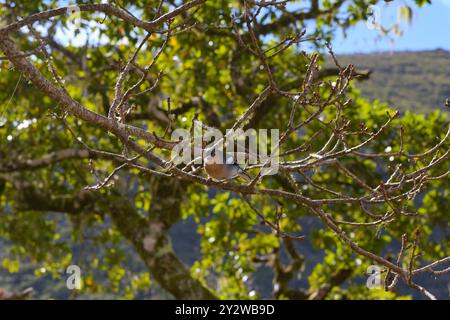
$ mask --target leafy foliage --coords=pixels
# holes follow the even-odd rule
[[[115,298],[168,297],[188,297],[190,290],[179,292],[183,284],[209,298],[210,291],[220,298],[256,299],[268,293],[255,291],[254,276],[263,265],[271,269],[273,280],[272,296],[276,298],[347,298],[393,299],[406,297],[400,292],[368,289],[364,284],[367,268],[373,261],[358,255],[332,230],[319,223],[308,229],[302,227],[302,218],[317,217],[310,208],[288,198],[276,199],[260,194],[247,198],[238,193],[171,177],[160,177],[131,166],[119,171],[102,188],[97,188],[117,167],[117,161],[92,153],[54,161],[54,153],[68,149],[105,151],[118,154],[133,154],[129,147],[99,126],[82,121],[30,83],[7,58],[1,61],[0,124],[0,236],[5,242],[1,266],[11,272],[19,272],[22,261],[32,265],[38,278],[46,272],[60,278],[69,264],[77,264],[83,268],[83,287],[80,293],[87,297],[108,294]],[[177,15],[170,24],[185,26],[166,41],[168,32],[162,26],[149,36],[124,84],[127,89],[143,77],[139,66],[154,65],[137,89],[144,93],[130,97],[131,112],[126,121],[164,138],[167,128],[190,128],[193,118],[221,130],[229,128],[267,84],[267,71],[259,58],[240,44],[232,30],[233,22],[246,31],[244,20],[232,20],[231,15],[243,14],[242,1],[208,1],[196,9]],[[106,116],[113,100],[118,75],[145,35],[145,31],[108,14],[81,12],[81,28],[74,31],[67,26],[71,17],[63,16],[14,32],[14,39],[24,52],[34,50],[40,43],[32,33],[39,32],[49,43],[50,58],[41,52],[28,58],[54,84],[64,87],[73,99],[88,109]],[[446,179],[427,180],[428,188],[393,203],[387,202],[373,208],[375,213],[417,211],[416,215],[397,214],[392,222],[354,228],[343,225],[342,230],[361,247],[394,261],[403,233],[412,238],[420,230],[416,245],[420,250],[420,258],[412,259],[416,266],[449,256],[448,220],[450,180]],[[366,18],[368,6],[378,1],[350,1],[322,1],[320,9],[285,11],[285,7],[269,6],[262,11],[259,30],[262,48],[268,52],[277,51],[271,47],[303,28],[309,19],[318,23],[305,37],[311,37],[314,51],[324,53],[324,40],[331,39],[335,28],[346,27]],[[309,150],[320,150],[330,137],[321,133],[324,122],[332,120],[341,104],[351,133],[344,138],[347,145],[358,145],[379,129],[393,111],[386,104],[361,98],[358,91],[350,88],[349,97],[341,96],[333,107],[322,112],[322,118],[287,138],[283,152],[305,143]],[[364,151],[378,154],[403,149],[410,155],[432,149],[438,139],[443,139],[448,121],[445,115],[436,111],[423,116],[407,112],[403,117],[397,118]],[[362,197],[367,189],[330,165],[291,174],[304,197],[331,200],[337,195],[314,186],[318,184],[338,193]],[[373,186],[390,176],[398,164],[402,164],[406,172],[427,166],[435,155],[431,153],[416,160],[404,155],[362,159],[352,155],[341,158],[342,165]],[[269,58],[277,85],[284,90],[299,90],[314,54],[304,52],[300,42]],[[178,221],[191,217],[195,219],[200,240],[200,256],[186,272],[176,262],[167,231]],[[292,96],[280,95],[269,99],[249,125],[258,128],[285,128],[291,114]],[[61,6],[60,1],[16,1],[14,6],[4,3],[0,6],[5,25],[30,14]],[[256,213],[260,213],[269,221],[278,221],[280,229],[289,234],[306,236],[306,241],[324,257],[306,274],[303,255],[296,242],[276,234]],[[359,202],[341,202],[323,204],[323,210],[333,212],[333,219],[365,224],[370,221]],[[154,20],[159,1],[120,1],[121,5],[143,20]],[[336,78],[325,77],[317,80],[307,98],[313,102],[333,95]],[[291,180],[282,176],[261,181],[260,188],[281,189]],[[296,120],[306,121],[314,110],[312,102],[297,111]],[[448,170],[448,160],[429,169],[429,177],[439,176]],[[290,286],[290,281],[301,275],[309,281],[301,288]],[[142,148],[153,147],[148,141],[131,135],[129,139]],[[181,5],[179,1],[167,1],[161,8],[166,13]],[[156,156],[169,156],[169,150],[152,148]],[[29,159],[51,159],[32,168]],[[335,3],[345,3],[346,9],[341,16]],[[449,142],[444,140],[438,152],[448,150]],[[157,60],[153,60],[165,43],[165,49]],[[292,153],[284,159],[291,162],[296,159]],[[363,125],[367,135],[357,134]],[[72,32],[76,40],[63,34]],[[154,168],[148,160],[145,168]],[[439,231],[446,236],[434,237]],[[411,245],[406,253],[414,253]]]

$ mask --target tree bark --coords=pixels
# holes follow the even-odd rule
[[[181,199],[178,194],[183,186],[175,184],[175,188],[172,180],[164,179],[159,179],[159,183],[154,190],[154,201],[151,207],[148,218],[144,217],[137,212],[132,203],[120,195],[104,197],[99,192],[83,190],[72,195],[51,195],[32,185],[18,185],[18,203],[21,203],[21,209],[27,209],[39,211],[50,211],[63,212],[71,214],[79,214],[91,210],[95,206],[99,206],[110,215],[116,227],[128,241],[132,244],[153,277],[161,287],[178,299],[218,299],[203,283],[193,278],[189,270],[174,253],[169,236],[169,227],[179,219]],[[165,201],[159,201],[160,197],[165,193]]]

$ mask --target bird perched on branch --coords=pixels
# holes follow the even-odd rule
[[[226,157],[222,152],[215,149],[206,152],[207,155],[204,159],[204,167],[209,176],[215,180],[225,180],[232,179],[237,177],[241,177],[248,181],[252,181],[252,177],[244,171],[244,169],[237,163],[233,157]]]

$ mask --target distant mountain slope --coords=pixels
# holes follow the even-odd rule
[[[355,83],[356,87],[361,90],[363,96],[371,100],[378,100],[389,103],[391,107],[403,111],[409,110],[415,112],[425,113],[436,110],[447,110],[444,105],[446,98],[450,98],[450,52],[442,50],[433,51],[405,52],[339,55],[339,60],[344,64],[352,63],[360,70],[370,69],[374,71],[368,80]]]

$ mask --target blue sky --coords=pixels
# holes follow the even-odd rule
[[[450,50],[450,0],[432,0],[432,4],[419,8],[413,4],[414,15],[411,24],[402,23],[403,36],[397,37],[380,37],[378,30],[370,30],[363,21],[348,30],[346,39],[339,31],[333,43],[333,48],[336,53],[361,53],[385,51],[426,50],[430,50],[439,48],[443,49]],[[382,4],[380,7],[380,16],[382,25],[387,27],[398,20],[398,7],[402,4],[406,3],[411,5],[411,1],[396,0],[386,5]]]

